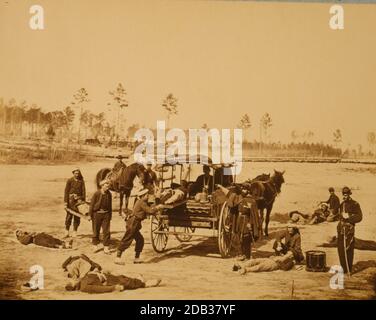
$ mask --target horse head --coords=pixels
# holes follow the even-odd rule
[[[283,176],[285,172],[286,171],[280,171],[274,170],[274,173],[271,179],[273,182],[276,188],[278,193],[282,192],[281,191],[281,187],[282,185],[285,181]]]

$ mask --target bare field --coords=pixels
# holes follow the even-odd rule
[[[203,299],[369,299],[376,296],[371,281],[376,273],[376,268],[369,268],[345,279],[345,290],[334,290],[329,288],[330,273],[311,273],[304,270],[280,271],[241,276],[231,271],[233,259],[221,259],[218,252],[216,239],[198,238],[183,244],[170,236],[166,253],[160,254],[153,251],[150,241],[149,219],[144,221],[142,231],[145,238],[144,265],[133,265],[133,246],[125,254],[126,266],[118,266],[113,263],[114,254],[110,257],[102,253],[91,254],[91,224],[82,220],[77,239],[74,244],[77,249],[69,251],[46,249],[30,245],[24,246],[16,242],[14,232],[18,228],[30,231],[47,232],[57,237],[63,237],[64,228],[63,191],[72,166],[64,165],[47,166],[27,165],[0,165],[0,191],[2,195],[0,205],[0,239],[3,245],[0,250],[0,294],[3,299]],[[262,163],[245,163],[238,181],[277,169],[286,171],[281,195],[276,200],[270,224],[270,236],[256,244],[253,257],[261,257],[272,251],[273,233],[286,225],[285,213],[294,210],[311,212],[319,201],[328,199],[327,187],[332,186],[338,190],[345,184],[353,188],[353,198],[360,203],[364,214],[363,221],[357,225],[356,236],[361,239],[376,240],[376,199],[374,195],[376,184],[375,170],[373,166],[356,164]],[[64,291],[65,279],[61,267],[62,262],[70,255],[74,255],[84,253],[110,271],[130,275],[140,273],[147,277],[162,277],[161,287],[116,293],[94,295]],[[301,227],[303,251],[315,249],[336,231],[336,223]],[[43,266],[45,271],[45,289],[27,293],[19,292],[19,285],[29,280],[29,267],[36,264]],[[102,167],[112,166],[113,161],[88,163],[81,166],[89,196],[93,193],[95,173]],[[112,246],[115,248],[124,231],[124,223],[115,211],[112,223]],[[354,262],[376,259],[376,252],[356,250]],[[325,248],[328,266],[339,264],[336,248]],[[292,283],[295,290],[292,295]]]

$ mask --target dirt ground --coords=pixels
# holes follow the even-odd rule
[[[16,229],[49,233],[62,238],[64,231],[63,193],[66,179],[70,176],[72,165],[45,166],[25,165],[1,165],[0,170],[1,191],[0,213],[0,294],[2,299],[222,299],[373,299],[375,294],[371,280],[376,273],[376,268],[369,268],[345,279],[345,290],[330,289],[329,283],[332,273],[311,273],[304,270],[281,271],[242,275],[232,272],[233,259],[222,259],[219,255],[215,238],[195,238],[191,242],[182,244],[173,237],[169,238],[166,252],[162,254],[154,252],[151,245],[149,220],[144,220],[142,232],[145,238],[144,265],[133,265],[133,247],[125,252],[126,266],[114,265],[114,254],[108,256],[101,252],[93,255],[91,248],[91,225],[82,220],[78,237],[74,243],[75,250],[63,251],[23,245],[16,242],[14,234]],[[358,238],[376,241],[376,199],[374,195],[376,184],[375,170],[371,166],[350,164],[260,163],[249,163],[244,165],[239,181],[259,174],[272,172],[273,168],[286,171],[281,195],[277,198],[271,219],[269,239],[261,240],[254,248],[253,257],[262,257],[272,252],[273,234],[286,225],[286,213],[293,210],[312,212],[317,203],[328,198],[327,187],[332,186],[338,190],[345,184],[353,188],[353,198],[360,203],[364,214],[363,221],[357,225],[356,234]],[[68,256],[84,253],[110,271],[132,276],[141,273],[147,278],[161,277],[161,287],[116,293],[92,295],[78,292],[68,292],[63,289],[66,281],[60,265]],[[319,225],[301,227],[303,251],[322,248],[318,246],[336,232],[336,223],[324,223]],[[45,274],[45,289],[23,294],[18,287],[30,279],[29,267],[36,264],[43,266]],[[112,165],[113,161],[81,164],[89,196],[95,191],[94,178],[98,169]],[[124,231],[124,221],[115,213],[112,222],[112,247],[115,248]],[[355,261],[376,260],[376,252],[355,250]],[[328,266],[339,264],[336,248],[325,248]]]

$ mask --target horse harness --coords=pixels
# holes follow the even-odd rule
[[[267,180],[269,181],[257,181],[260,182],[265,188],[265,184],[268,188],[269,186],[269,191],[270,189],[273,195],[270,201],[266,202],[266,204],[267,206],[273,202],[274,202],[276,197],[278,194],[277,187],[275,185],[274,181],[271,179]],[[264,196],[263,198],[262,196],[261,198],[265,200]]]

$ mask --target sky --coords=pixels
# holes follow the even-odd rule
[[[36,31],[29,28],[30,8],[36,1],[12,0],[1,0],[0,7],[0,97],[36,103],[46,111],[65,108],[72,100],[73,95],[80,87],[86,87],[91,101],[86,107],[94,112],[106,111],[110,98],[108,91],[114,89],[120,81],[126,89],[129,106],[125,113],[127,124],[140,123],[148,127],[156,127],[156,121],[166,118],[160,103],[168,93],[173,93],[178,99],[179,114],[171,119],[171,126],[183,128],[200,128],[204,122],[215,128],[235,128],[243,114],[249,114],[253,126],[245,133],[248,140],[259,139],[259,119],[267,111],[272,117],[271,140],[289,142],[292,130],[315,132],[314,141],[332,142],[334,129],[342,130],[344,146],[367,143],[366,132],[376,130],[376,40],[376,4],[344,4],[345,16],[345,30],[333,30],[329,28],[329,9],[332,4],[312,3],[286,3],[231,1],[195,1],[53,0],[36,2],[44,8],[45,29]]]

